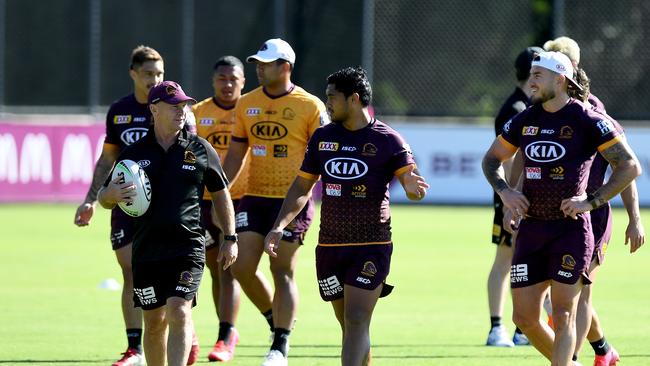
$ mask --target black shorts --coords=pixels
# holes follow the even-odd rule
[[[134,302],[136,307],[140,307],[144,310],[150,310],[158,308],[165,305],[168,298],[173,297],[180,297],[186,300],[193,300],[193,306],[196,305],[196,297],[203,273],[204,263],[186,258],[178,258],[178,259],[150,262],[133,262]]]
[[[205,247],[206,251],[214,248],[218,248],[218,244],[222,231],[219,227],[215,225],[213,218],[212,201],[210,200],[201,200],[201,224],[205,231]],[[232,200],[235,211],[239,204],[239,200]]]
[[[270,198],[254,196],[243,196],[236,211],[236,229],[237,233],[249,231],[255,232],[265,236],[269,233],[274,224],[283,202],[283,198]],[[291,223],[284,229],[282,240],[293,243],[297,242],[301,244],[308,229],[314,217],[315,211],[313,199],[310,199],[306,205]]]
[[[504,244],[508,246],[512,246],[512,235],[503,228],[503,204],[498,194],[494,193],[494,215],[492,233],[492,243],[499,245]]]
[[[321,298],[325,301],[331,301],[339,299],[344,296],[343,284],[367,290],[373,290],[383,283],[389,274],[391,257],[393,248],[393,244],[382,244],[378,245],[348,246],[316,246],[316,261],[317,277]]]
[[[111,237],[112,249],[115,250],[119,249],[131,243],[132,243],[135,231],[135,227],[134,218],[123,212],[117,205],[111,212]]]

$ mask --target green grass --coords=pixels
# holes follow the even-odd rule
[[[105,278],[121,279],[119,267],[110,248],[108,237],[108,211],[99,210],[91,227],[78,229],[72,224],[74,209],[73,205],[0,205],[0,277],[3,285],[0,306],[0,365],[109,365],[126,347],[118,293],[99,289],[98,284]],[[486,279],[496,249],[488,242],[491,231],[491,208],[467,208],[394,206],[393,213],[395,250],[389,282],[397,286],[392,295],[381,300],[375,311],[371,332],[375,366],[410,365],[515,365],[520,366],[549,364],[532,348],[496,349],[483,346],[489,326],[486,293]],[[595,288],[595,303],[605,327],[607,337],[618,349],[626,366],[650,364],[647,332],[650,327],[650,293],[647,289],[650,264],[650,249],[644,248],[632,256],[622,242],[626,219],[623,212],[616,211],[614,238]],[[301,296],[297,326],[292,335],[291,365],[339,365],[340,331],[329,304],[320,301],[315,280],[314,245],[317,230],[314,226],[302,251],[297,272]],[[237,326],[242,338],[232,365],[259,365],[268,345],[268,331],[265,321],[248,300],[244,298]],[[202,347],[201,364],[207,364],[206,354],[216,337],[218,324],[209,291],[209,276],[205,276],[194,317]],[[587,345],[580,359],[585,365],[593,361],[591,348]],[[508,320],[511,314],[509,301],[504,319]],[[644,218],[650,217],[650,211],[643,211]]]

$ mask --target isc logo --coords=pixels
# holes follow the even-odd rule
[[[226,150],[228,147],[230,139],[230,134],[226,132],[216,132],[211,134],[206,138],[216,149],[221,150]]]
[[[277,140],[282,138],[286,136],[288,132],[285,126],[279,123],[270,121],[262,121],[264,122],[259,122],[253,125],[250,130],[252,135],[260,139],[265,140]]]
[[[124,131],[122,133],[120,136],[121,140],[127,145],[130,145],[134,143],[143,137],[147,135],[148,129],[139,127],[140,128],[131,128]]]
[[[549,162],[558,160],[565,155],[565,148],[560,144],[555,142],[549,141],[538,141],[526,146],[525,151],[526,156],[531,160],[537,162]]]
[[[326,161],[325,168],[326,172],[331,176],[335,178],[348,180],[358,178],[364,176],[368,170],[366,163],[360,160],[352,158],[334,158]]]

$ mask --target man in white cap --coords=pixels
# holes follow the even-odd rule
[[[578,298],[583,285],[590,283],[588,267],[595,247],[589,212],[605,204],[629,185],[641,172],[640,164],[624,138],[620,134],[609,116],[596,112],[589,105],[568,96],[569,88],[582,90],[586,87],[577,83],[574,78],[574,68],[567,56],[558,52],[543,52],[533,59],[529,81],[532,106],[506,123],[502,134],[498,136],[483,159],[484,174],[507,208],[521,218],[511,269],[511,282],[513,302],[513,320],[537,349],[555,365],[572,365],[572,357],[576,341],[576,325],[575,320]],[[610,180],[589,196],[585,191],[590,166],[597,151],[612,165],[613,171]],[[514,155],[520,149],[524,154],[524,179],[521,193],[510,187],[503,176],[502,162]],[[540,317],[543,295],[550,285],[555,333]],[[543,340],[554,339],[552,346]]]
[[[264,247],[264,238],[271,229],[285,197],[300,167],[309,139],[317,128],[329,120],[323,102],[291,82],[291,75],[295,62],[295,53],[286,41],[277,38],[266,41],[255,54],[247,58],[248,62],[255,63],[260,87],[241,97],[235,110],[235,125],[230,146],[224,164],[224,170],[230,181],[234,181],[240,171],[243,159],[247,152],[250,163],[247,189],[236,210],[236,225],[242,251],[231,271],[246,294],[255,304],[258,309],[267,308],[263,313],[269,321],[274,333],[274,339],[263,365],[268,366],[287,365],[288,338],[296,316],[298,293],[294,275],[298,250],[311,223],[314,213],[314,206],[311,197],[304,208],[284,231],[277,257],[269,259],[275,287],[274,293],[255,276]]]

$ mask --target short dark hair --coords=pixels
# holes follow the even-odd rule
[[[544,52],[544,50],[538,47],[526,47],[517,57],[514,64],[516,72],[516,77],[519,82],[528,80],[530,74],[531,64],[534,57],[540,53]]]
[[[142,45],[140,45],[132,50],[131,56],[130,69],[135,69],[139,67],[144,63],[150,61],[163,61],[162,56],[154,49],[150,47]]]
[[[362,106],[367,107],[372,102],[372,89],[367,77],[366,72],[362,67],[351,68],[353,67],[347,67],[332,74],[327,77],[327,83],[334,85],[335,89],[343,93],[346,98],[355,93],[359,95]]]
[[[215,71],[221,66],[225,66],[238,67],[243,71],[244,71],[244,66],[242,62],[237,57],[229,55],[221,57],[217,60],[213,67],[214,72]]]

